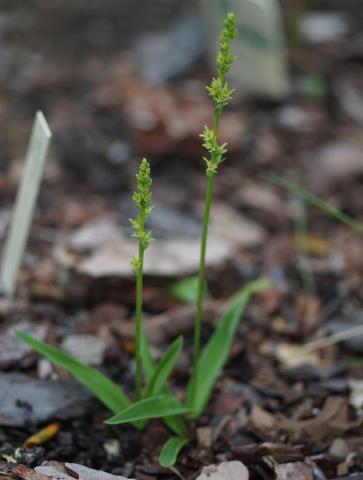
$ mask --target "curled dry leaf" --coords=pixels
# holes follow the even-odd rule
[[[358,427],[362,422],[361,420],[351,420],[349,417],[349,409],[348,398],[337,396],[331,396],[326,399],[321,410],[315,418],[304,420],[298,420],[290,419],[280,414],[273,415],[260,407],[256,405],[252,408],[250,419],[251,424],[262,437],[268,439],[275,439],[282,435],[287,435],[290,439],[295,440],[299,437],[304,438],[309,438],[316,442],[334,438],[343,434],[350,430]]]

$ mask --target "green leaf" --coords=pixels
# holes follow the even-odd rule
[[[175,397],[170,394],[162,394],[156,396],[141,400],[128,407],[106,421],[107,424],[116,424],[132,422],[140,420],[145,420],[157,418],[160,418],[187,413],[189,410],[186,406],[182,405]]]
[[[228,357],[235,334],[240,321],[241,315],[250,298],[254,293],[265,290],[269,285],[269,281],[261,279],[250,283],[234,296],[225,313],[222,317],[215,332],[209,340],[202,353],[198,362],[197,370],[193,374],[188,386],[187,399],[187,404],[191,410],[190,417],[195,418],[202,414],[207,403],[214,385]]]
[[[152,379],[156,369],[156,365],[151,355],[148,343],[146,336],[142,332],[142,348],[141,352],[144,370],[147,381],[150,382]],[[164,423],[168,426],[170,430],[178,435],[184,436],[188,436],[188,430],[186,424],[184,420],[181,416],[170,416],[163,419]],[[168,389],[164,389],[163,393],[168,393]]]
[[[267,179],[267,180],[287,190],[303,199],[307,202],[313,205],[325,213],[335,218],[339,221],[347,225],[361,234],[363,234],[363,224],[339,209],[296,184],[290,182],[276,175],[268,175],[263,177]]]
[[[156,365],[152,357],[149,346],[148,341],[144,333],[145,332],[141,332],[141,355],[146,378],[148,383],[149,382],[150,382],[154,374],[156,369]]]
[[[130,406],[131,402],[123,392],[120,387],[94,368],[82,363],[68,355],[49,345],[30,336],[23,332],[16,332],[17,337],[26,343],[39,353],[47,358],[56,365],[66,370],[81,383],[89,389],[111,412],[116,413],[122,409]],[[140,428],[141,424],[135,423],[134,426]]]
[[[160,465],[166,468],[172,467],[176,462],[178,456],[183,447],[191,440],[187,437],[181,436],[171,436],[164,445],[161,452],[159,457],[159,461]]]
[[[164,354],[161,359],[148,385],[148,387],[145,393],[144,398],[146,398],[160,394],[163,390],[166,383],[172,371],[181,352],[183,344],[183,337],[181,336],[174,341]]]
[[[198,278],[199,277],[195,276],[176,281],[173,283],[169,289],[170,293],[177,299],[189,304],[195,304],[197,299],[198,289]]]

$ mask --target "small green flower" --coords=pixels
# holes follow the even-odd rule
[[[232,64],[235,59],[234,55],[230,53],[230,46],[233,40],[233,39],[237,37],[238,33],[236,22],[236,17],[234,13],[228,13],[224,21],[224,26],[220,38],[220,50],[217,56],[217,67],[219,76],[224,76],[229,70]]]
[[[237,35],[236,16],[232,13],[228,13],[224,22],[224,26],[220,38],[220,49],[217,58],[217,77],[213,78],[207,89],[215,104],[215,121],[212,129],[205,127],[201,136],[203,140],[203,145],[210,154],[210,159],[205,159],[206,165],[206,172],[209,178],[217,173],[219,164],[223,161],[223,156],[226,152],[226,144],[219,144],[217,140],[218,131],[221,114],[224,107],[228,104],[232,97],[234,90],[228,84],[225,79],[225,75],[230,69],[231,65],[235,58],[230,52],[231,43]]]
[[[143,159],[140,166],[139,171],[136,175],[137,185],[137,189],[134,193],[132,198],[139,210],[139,213],[136,219],[130,219],[130,222],[134,231],[132,236],[138,239],[144,251],[148,246],[153,239],[150,231],[145,231],[145,223],[149,215],[153,208],[151,201],[152,199],[151,189],[152,181],[150,173],[150,167],[149,162],[145,159]],[[131,264],[134,264],[133,260]]]

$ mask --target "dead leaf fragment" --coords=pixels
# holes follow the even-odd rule
[[[122,240],[123,236],[121,228],[117,224],[116,220],[111,217],[102,218],[94,219],[83,225],[72,234],[69,239],[69,243],[72,249],[78,251],[95,249],[107,242]]]
[[[49,480],[50,477],[54,480],[61,477],[52,477],[46,476],[26,466],[21,464],[17,464],[0,462],[0,479],[3,480]]]
[[[296,432],[302,432],[316,442],[333,437],[340,436],[352,429],[358,427],[361,422],[360,420],[350,420],[349,415],[349,406],[347,398],[339,396],[329,396],[326,400],[320,412],[315,418],[306,420],[298,421],[282,418],[277,421],[278,428],[293,435]]]
[[[202,473],[198,476],[196,480],[248,480],[249,476],[249,472],[243,463],[239,461],[230,461],[228,462],[224,462],[218,465],[210,465],[202,469]]]
[[[43,325],[37,325],[25,320],[19,322],[0,332],[0,369],[8,368],[22,361],[33,351],[32,348],[20,340],[15,335],[15,331],[23,331],[31,335],[40,340],[44,340],[47,332],[47,327]]]
[[[276,426],[276,420],[274,416],[258,405],[254,405],[251,411],[250,420],[252,424],[257,430],[266,432],[274,430]]]
[[[296,462],[294,463],[288,463],[277,465],[275,466],[276,480],[313,480],[314,478],[312,469],[302,462]]]
[[[301,445],[296,445],[292,446],[279,443],[266,442],[257,444],[240,445],[231,449],[235,457],[246,463],[256,463],[262,460],[262,458],[269,455],[279,462],[291,462],[300,460],[304,458]]]
[[[84,363],[95,366],[98,366],[102,364],[107,345],[104,339],[103,339],[98,336],[87,334],[76,334],[74,335],[70,335],[65,338],[62,343],[62,349],[73,357]]]
[[[157,276],[178,276],[191,274],[197,271],[199,263],[199,240],[188,238],[183,239],[179,238],[172,238],[174,239],[160,240],[151,243],[145,257],[144,270],[145,274]],[[104,245],[93,253],[87,258],[81,262],[77,269],[79,273],[91,276],[96,278],[103,277],[128,277],[132,275],[132,271],[130,265],[130,260],[135,254],[135,242],[128,240],[120,242],[111,242]],[[207,260],[207,265],[217,265],[224,261],[229,255],[229,251],[228,246],[219,239],[214,238],[210,238],[208,243]]]
[[[284,367],[288,368],[292,368],[303,365],[312,365],[317,367],[321,366],[321,361],[319,357],[316,353],[306,351],[304,347],[300,345],[287,343],[282,343],[277,346],[275,351],[275,355],[278,360]]]
[[[43,478],[35,479],[33,480],[41,480],[45,479],[49,480],[49,478],[63,480],[74,480],[75,478],[79,480],[133,480],[124,478],[126,477],[111,474],[103,471],[97,470],[81,465],[73,463],[62,463],[54,461],[49,462],[45,462],[40,466],[33,469]]]
[[[80,480],[129,480],[124,477],[93,469],[78,464],[72,463],[65,463],[65,468],[69,471]]]
[[[356,380],[351,379],[350,381],[349,379],[349,385],[351,393],[350,394],[350,404],[356,408],[356,409],[360,409],[362,407],[363,403],[363,380]]]
[[[211,215],[210,230],[210,234],[219,237],[232,248],[249,247],[254,247],[261,244],[265,236],[265,231],[260,225],[245,217],[229,206],[220,202],[214,205]]]

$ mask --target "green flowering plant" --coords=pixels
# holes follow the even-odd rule
[[[136,355],[135,356],[136,364],[135,387],[137,399],[141,399],[142,395],[142,327],[141,323],[142,319],[142,307],[143,301],[142,297],[143,285],[143,272],[144,254],[152,238],[151,232],[145,229],[145,223],[153,208],[151,201],[152,197],[151,190],[152,181],[150,173],[150,166],[147,160],[143,158],[138,174],[136,175],[137,185],[137,189],[133,195],[133,199],[139,211],[139,213],[136,219],[129,219],[134,230],[133,237],[137,238],[138,242],[138,256],[131,259],[131,266],[136,275],[136,301],[135,324]]]
[[[227,359],[242,314],[251,296],[267,287],[268,283],[264,280],[251,281],[229,301],[214,333],[201,352],[201,336],[203,303],[205,292],[205,263],[209,222],[215,177],[227,151],[226,145],[218,142],[219,127],[222,111],[231,99],[233,92],[226,81],[225,76],[231,67],[234,57],[230,52],[231,43],[237,34],[235,14],[229,13],[226,18],[220,39],[220,50],[217,57],[217,74],[207,89],[214,102],[214,122],[211,128],[205,127],[202,134],[203,144],[209,155],[204,160],[206,164],[207,187],[201,239],[199,274],[197,280],[191,278],[178,289],[174,284],[173,289],[189,301],[195,302],[196,308],[193,355],[193,369],[183,401],[176,397],[169,388],[168,381],[183,348],[183,338],[179,337],[167,348],[158,363],[153,360],[142,325],[143,287],[143,269],[145,252],[152,239],[151,232],[144,227],[153,207],[151,190],[152,182],[149,162],[145,159],[142,161],[136,179],[136,188],[133,199],[138,209],[138,217],[130,220],[133,230],[133,235],[138,241],[138,254],[130,261],[136,278],[135,337],[135,401],[131,400],[118,385],[94,368],[84,364],[61,351],[22,332],[17,332],[18,337],[57,365],[65,369],[89,389],[115,415],[105,422],[111,424],[131,423],[136,429],[142,429],[150,419],[161,418],[170,430],[172,434],[163,447],[160,456],[160,464],[165,467],[171,467],[176,461],[179,453],[184,446],[192,440],[188,420],[197,418],[204,412],[216,381]],[[194,292],[187,292],[191,287]]]

